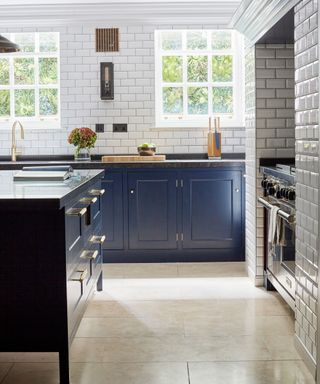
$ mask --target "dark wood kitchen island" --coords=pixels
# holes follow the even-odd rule
[[[16,171],[0,171],[0,258],[1,262],[0,277],[0,352],[59,352],[60,383],[69,384],[69,348],[82,317],[89,299],[95,288],[102,290],[102,244],[105,238],[101,224],[101,197],[104,192],[101,188],[101,180],[104,170],[76,170],[72,177],[63,182],[13,182],[13,176]]]

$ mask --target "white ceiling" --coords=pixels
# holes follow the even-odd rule
[[[205,24],[214,27],[226,27],[229,23],[232,17],[241,1],[237,0],[136,0],[95,0],[92,2],[85,0],[1,0],[0,5],[0,26],[10,26],[15,27],[17,22],[20,25],[62,25],[68,23],[82,23],[123,24],[151,23],[164,24]]]

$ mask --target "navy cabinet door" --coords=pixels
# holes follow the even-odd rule
[[[242,210],[241,171],[235,170],[221,170],[214,169],[206,171],[199,170],[185,171],[182,172],[183,186],[183,217],[182,221],[183,229],[183,248],[232,248],[241,247],[242,237]]]
[[[107,169],[105,177],[102,182],[102,186],[106,191],[102,198],[102,226],[103,230],[102,233],[106,235],[106,240],[103,245],[103,249],[123,249],[124,245],[124,221],[123,198],[123,177],[122,172],[109,172]]]
[[[128,205],[129,211],[129,249],[173,249],[177,248],[176,234],[177,224],[176,172],[164,171],[149,171],[143,170],[143,172],[128,172],[128,197],[129,201]]]

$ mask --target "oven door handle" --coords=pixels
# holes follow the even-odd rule
[[[290,224],[296,223],[295,222],[295,214],[289,214],[286,212],[280,209],[279,208],[278,213],[279,216]],[[259,197],[258,200],[264,207],[270,210],[273,207],[277,205],[269,204],[271,203],[262,197]]]

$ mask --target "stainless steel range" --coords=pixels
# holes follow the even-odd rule
[[[267,289],[276,289],[294,310],[295,304],[295,169],[293,165],[276,164],[276,167],[261,167],[263,178],[261,185],[264,190],[264,197],[260,197],[258,200],[265,208],[264,228],[265,246],[265,285]]]

